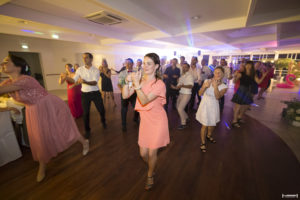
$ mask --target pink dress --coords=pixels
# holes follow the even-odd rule
[[[168,118],[163,106],[166,102],[166,88],[164,83],[160,80],[154,80],[142,86],[142,91],[147,95],[150,93],[157,95],[158,97],[146,105],[142,106],[138,98],[136,102],[135,109],[139,112],[141,121],[140,122],[138,143],[140,147],[152,149],[156,149],[165,146],[170,143],[169,131],[168,124]]]
[[[268,87],[270,83],[269,83],[272,77],[273,79],[274,75],[274,69],[271,69],[268,74],[267,74],[263,80],[259,85],[260,88],[264,88],[264,89],[268,88]]]
[[[78,117],[82,116],[83,112],[81,101],[81,85],[73,86],[75,87],[69,88],[74,84],[67,81],[67,85],[68,91],[67,89],[68,97],[68,104],[72,114],[74,118],[80,118]]]
[[[2,85],[7,85],[11,84],[23,88],[20,90],[9,94],[15,99],[15,100],[24,104],[26,108],[26,122],[33,159],[37,161],[42,161],[46,163],[53,157],[55,157],[58,153],[63,151],[76,142],[81,135],[66,103],[56,96],[47,93],[47,91],[33,78],[29,76],[23,75],[16,80],[7,80]]]

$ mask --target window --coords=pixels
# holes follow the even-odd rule
[[[275,54],[268,54],[267,57],[269,59],[274,59],[275,58]]]
[[[260,55],[253,55],[253,56],[252,60],[256,60],[255,61],[259,60]]]
[[[292,57],[292,59],[296,59],[297,54],[293,54]]]
[[[278,58],[287,58],[287,54],[279,54]]]

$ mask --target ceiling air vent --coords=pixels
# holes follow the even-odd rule
[[[109,13],[105,11],[101,11],[99,12],[93,13],[84,17],[88,19],[88,20],[93,22],[96,23],[104,25],[113,25],[121,23],[127,20],[125,20],[125,19],[115,15]]]

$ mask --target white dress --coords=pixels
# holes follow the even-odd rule
[[[210,86],[210,87],[206,89],[202,98],[196,114],[196,118],[202,125],[209,126],[216,126],[216,124],[220,121],[220,117],[219,102],[215,97],[214,93],[214,89],[211,83]],[[223,83],[218,86],[219,91],[223,90],[224,89],[228,86]],[[207,81],[209,80],[205,80],[205,82]]]

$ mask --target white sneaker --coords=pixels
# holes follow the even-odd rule
[[[89,151],[89,140],[85,140],[86,143],[83,145],[83,153],[82,151],[83,156],[87,155],[87,154]]]

